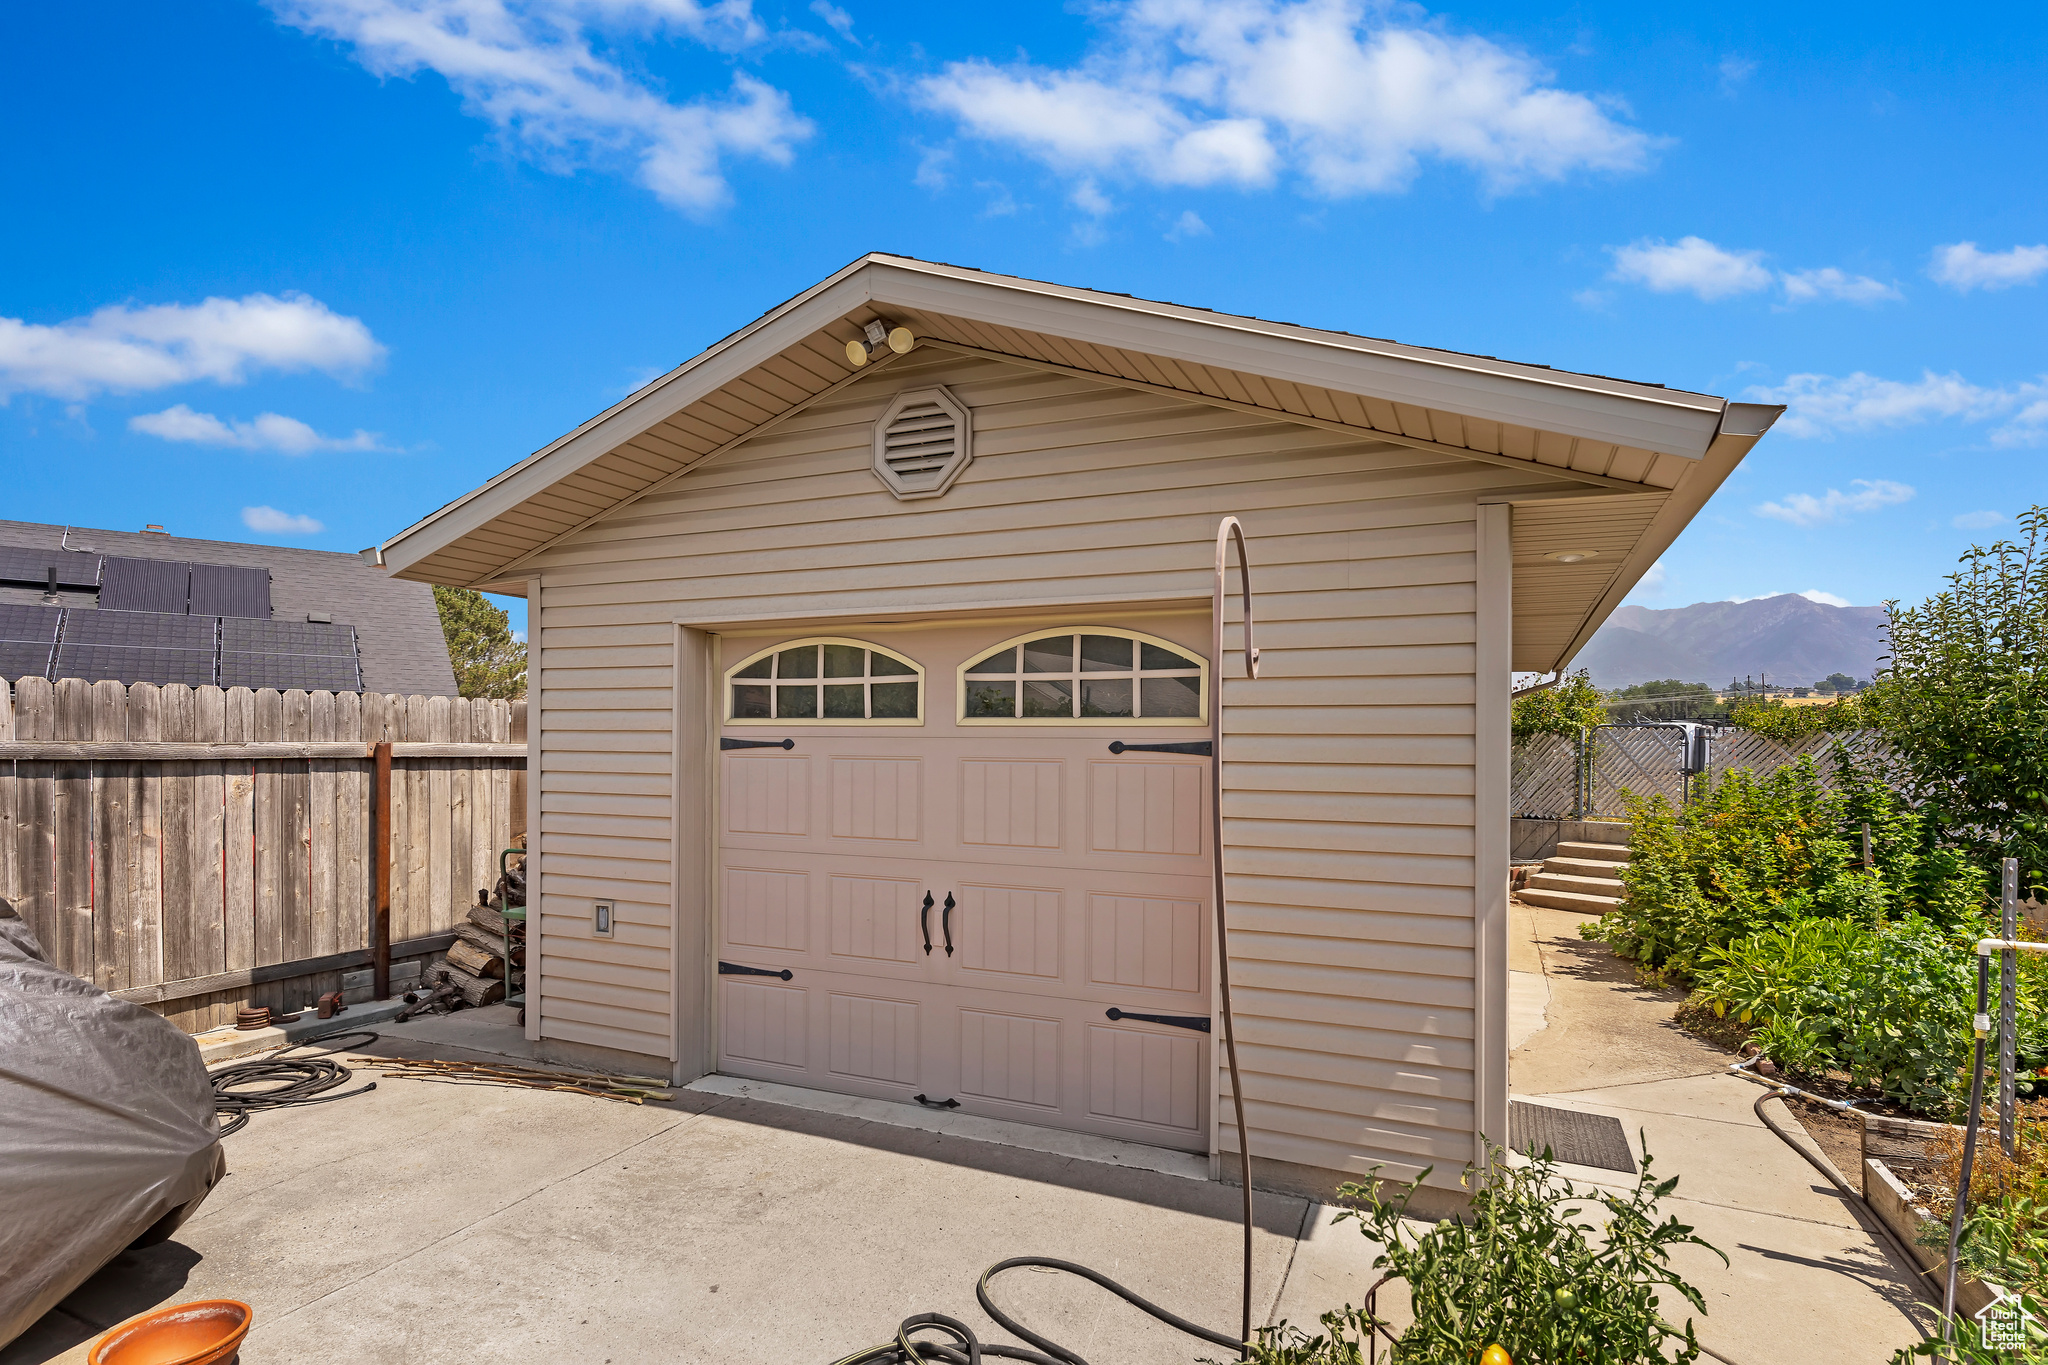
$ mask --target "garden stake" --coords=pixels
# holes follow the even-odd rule
[[[2017,1002],[2016,949],[2010,945],[2017,935],[2017,859],[2007,858],[2002,864],[2002,932],[2009,944],[2001,952],[1998,1052],[1999,1081],[1998,1102],[1999,1136],[2001,1146],[2008,1159],[2017,1155],[2016,1119],[2016,1010]]]
[[[1980,1123],[1985,1042],[1990,1025],[1987,1014],[1989,975],[1989,952],[1981,942],[1978,949],[1978,976],[1975,1015],[1973,1021],[1974,1051],[1970,1080],[1970,1094],[1959,1180],[1951,1216],[1947,1252],[1943,1309],[1944,1331],[1952,1331],[1958,1277],[1957,1258]]]

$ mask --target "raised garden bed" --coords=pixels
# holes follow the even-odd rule
[[[1942,1135],[1956,1131],[1951,1125],[1878,1114],[1864,1114],[1862,1126],[1862,1192],[1873,1213],[1885,1222],[1915,1256],[1935,1294],[1940,1295],[1944,1250],[1922,1243],[1931,1233],[1945,1241],[1947,1225],[1934,1217],[1925,1193],[1936,1161],[1935,1148]],[[1991,1289],[1966,1275],[1959,1280],[1956,1306],[1966,1315],[1973,1316],[1996,1298]]]

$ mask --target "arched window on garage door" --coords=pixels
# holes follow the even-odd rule
[[[726,673],[726,720],[727,724],[919,725],[923,724],[924,671],[916,662],[863,641],[826,637],[780,644],[746,658]]]
[[[1016,637],[970,660],[960,669],[958,719],[964,724],[1009,723],[1198,725],[1207,722],[1208,666],[1184,647],[1156,637],[1108,627],[1079,626]]]

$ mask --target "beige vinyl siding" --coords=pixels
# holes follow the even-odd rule
[[[759,620],[855,620],[972,611],[994,604],[1207,599],[1216,518],[1242,516],[1250,545],[1264,676],[1245,682],[1239,658],[1222,660],[1233,961],[1254,1150],[1262,1156],[1360,1174],[1381,1161],[1397,1176],[1434,1162],[1446,1185],[1473,1154],[1475,509],[1478,497],[1519,486],[1515,472],[1062,375],[921,351],[566,540],[535,563],[546,585],[534,629],[546,680],[540,816],[545,842],[541,1014],[543,1035],[669,1057],[675,1033],[668,992],[675,623]],[[976,459],[945,497],[899,504],[871,473],[870,424],[899,389],[943,383],[974,412]],[[618,939],[589,936],[589,900],[616,900]]]

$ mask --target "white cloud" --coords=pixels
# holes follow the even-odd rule
[[[1112,212],[1114,205],[1101,191],[1093,179],[1084,179],[1073,188],[1069,200],[1078,208],[1092,216],[1100,217]]]
[[[302,421],[274,413],[264,413],[249,421],[224,421],[213,414],[197,412],[183,403],[158,413],[137,415],[129,420],[129,429],[175,442],[302,455],[320,451],[384,451],[379,435],[360,429],[347,438],[324,437]]]
[[[1612,250],[1615,265],[1610,278],[1640,284],[1656,292],[1690,292],[1708,301],[1743,293],[1750,293],[1769,288],[1774,280],[1773,273],[1761,264],[1761,251],[1729,251],[1697,236],[1686,236],[1675,244],[1649,238]]]
[[[1757,69],[1757,62],[1730,54],[1720,62],[1718,68],[1722,93],[1732,97]]]
[[[1757,401],[1784,403],[1788,410],[1775,429],[1797,437],[1827,437],[1837,431],[1906,426],[1943,418],[1976,423],[2005,418],[1991,434],[1992,444],[2002,446],[2037,445],[2048,432],[2048,381],[2025,382],[2006,388],[1986,388],[1971,383],[1955,372],[1940,376],[1929,369],[1916,381],[1887,380],[1861,372],[1841,377],[1817,374],[1793,374],[1778,386],[1751,386],[1745,396]]]
[[[1019,150],[1071,175],[1120,175],[1161,185],[1265,187],[1287,170],[1328,196],[1399,192],[1433,159],[1473,170],[1493,193],[1583,170],[1636,171],[1648,162],[1655,140],[1619,122],[1612,103],[1555,87],[1538,62],[1479,37],[1449,35],[1438,26],[1367,0],[1132,0],[1110,11],[1107,39],[1076,67],[999,66],[981,59],[952,63],[916,86],[925,104],[954,117],[972,134]]]
[[[1903,296],[1897,288],[1867,276],[1851,275],[1833,267],[1781,273],[1779,279],[1788,303],[1827,299],[1865,304],[1901,299]]]
[[[1660,559],[1646,571],[1627,596],[1626,601],[1635,603],[1639,599],[1654,599],[1662,596],[1669,585],[1669,576],[1664,563]]]
[[[1167,240],[1177,242],[1203,236],[1211,235],[1211,229],[1194,210],[1184,210],[1165,234]]]
[[[1958,515],[1952,518],[1951,525],[1958,529],[1969,530],[1988,529],[2002,524],[2008,519],[2003,513],[1992,510],[1981,510]]]
[[[1997,290],[2033,282],[2048,270],[2048,245],[2016,246],[2002,252],[1982,252],[1974,241],[1935,247],[1928,272],[1931,278],[1960,292],[1978,288]]]
[[[710,210],[730,198],[722,164],[727,156],[753,157],[783,166],[813,129],[782,91],[742,71],[723,94],[678,103],[598,54],[592,35],[677,33],[713,46],[737,49],[767,36],[748,0],[383,0],[270,0],[281,21],[305,32],[349,44],[358,63],[379,76],[409,77],[425,69],[441,74],[472,114],[493,124],[505,138],[543,166],[558,171],[630,158],[638,161],[638,180],[669,206],[695,213]]]
[[[294,535],[316,535],[326,530],[323,523],[309,516],[289,513],[266,506],[255,506],[242,509],[242,520],[249,529],[262,533]]]
[[[1763,264],[1765,253],[1754,250],[1730,250],[1697,236],[1687,236],[1674,243],[1648,238],[1610,250],[1615,262],[1610,279],[1643,285],[1655,292],[1691,292],[1706,302],[1781,286],[1788,305],[1823,299],[1869,304],[1903,297],[1893,285],[1831,267],[1785,272],[1774,271]]]
[[[193,305],[106,306],[85,317],[47,325],[0,317],[0,402],[11,392],[36,392],[63,399],[81,400],[96,392],[149,390],[200,380],[236,385],[254,370],[317,370],[341,376],[356,374],[376,364],[386,352],[359,319],[336,314],[319,301],[297,293],[280,297],[259,293],[236,300],[212,297]]]
[[[859,44],[853,33],[853,19],[848,11],[825,0],[812,0],[809,10],[821,19],[844,39]]]
[[[1755,509],[1759,515],[1803,527],[1830,523],[1846,515],[1872,511],[1906,502],[1916,496],[1916,490],[1907,485],[1888,480],[1854,480],[1851,485],[1852,491],[1846,494],[1831,488],[1822,496],[1800,493],[1787,495],[1782,502],[1766,502]]]

